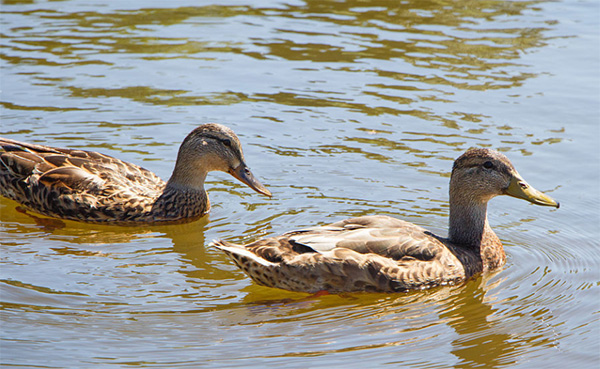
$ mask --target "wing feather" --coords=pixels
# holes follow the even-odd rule
[[[290,232],[286,234],[291,242],[305,246],[319,253],[325,253],[337,248],[349,249],[362,254],[371,253],[397,260],[407,257],[427,261],[433,259],[437,253],[442,251],[444,245],[423,228],[402,220],[386,216],[366,216],[346,220],[328,225]]]

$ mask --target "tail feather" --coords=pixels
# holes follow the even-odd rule
[[[258,264],[264,267],[276,267],[278,264],[269,261],[253,253],[247,249],[242,245],[240,245],[221,240],[214,240],[210,245],[215,247],[225,252],[237,265],[241,259],[246,258],[253,262]],[[245,270],[241,265],[239,266]]]
[[[257,283],[264,286],[273,287],[278,287],[278,273],[279,265],[269,261],[255,254],[243,246],[220,240],[215,240],[210,244],[226,253],[237,266],[241,269],[252,279]]]

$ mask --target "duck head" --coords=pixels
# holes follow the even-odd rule
[[[169,184],[195,188],[203,190],[204,183],[207,173],[211,171],[222,171],[228,173],[257,192],[270,197],[272,193],[254,176],[245,162],[240,141],[234,132],[228,127],[214,123],[208,123],[200,126],[193,130],[184,140],[180,147],[175,168],[173,174],[169,180]]]
[[[486,203],[492,198],[499,195],[507,195],[526,200],[537,205],[559,207],[559,203],[547,195],[537,190],[527,183],[517,171],[506,156],[494,150],[482,148],[471,148],[454,161],[450,184],[450,197],[474,203]]]

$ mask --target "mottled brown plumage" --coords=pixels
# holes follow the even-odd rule
[[[240,141],[232,130],[224,126],[212,123],[202,125],[192,131],[181,144],[173,173],[169,181],[165,182],[153,173],[137,165],[125,162],[110,156],[91,151],[58,148],[26,143],[0,138],[0,194],[44,215],[78,221],[127,225],[149,223],[185,222],[199,218],[210,210],[208,195],[203,187],[207,172],[217,170],[228,172],[259,193],[270,196],[270,192],[255,179],[245,164]]]
[[[520,176],[508,159],[497,151],[486,149],[470,149],[456,160],[453,167],[450,184],[450,221],[448,238],[441,238],[414,224],[387,216],[367,216],[344,220],[333,224],[287,233],[281,236],[259,240],[244,246],[216,240],[213,244],[230,256],[234,263],[260,285],[296,291],[311,292],[325,291],[334,292],[368,291],[377,292],[398,292],[459,283],[478,273],[496,269],[505,263],[505,255],[501,242],[489,226],[487,219],[487,202],[493,197],[504,194],[524,199],[539,205],[560,206],[554,200],[529,186]]]

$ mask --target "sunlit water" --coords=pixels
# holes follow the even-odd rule
[[[211,121],[227,124],[241,137],[249,166],[274,194],[271,200],[254,193],[224,173],[211,173],[208,186],[213,208],[209,217],[186,225],[129,228],[43,221],[17,211],[15,202],[0,199],[1,281],[2,314],[0,360],[4,366],[64,368],[104,367],[378,367],[597,368],[600,362],[599,290],[600,150],[599,4],[593,1],[533,2],[320,1],[260,2],[181,2],[5,1],[2,6],[2,135],[17,140],[96,150],[139,164],[168,179],[181,139],[198,124]],[[454,158],[471,146],[493,147],[506,153],[526,180],[561,202],[560,210],[537,207],[512,198],[495,198],[490,204],[490,221],[505,245],[508,259],[505,269],[458,286],[408,294],[349,294],[317,297],[256,286],[209,242],[216,238],[242,242],[356,215],[386,214],[409,220],[442,235],[446,234],[448,175]]]

